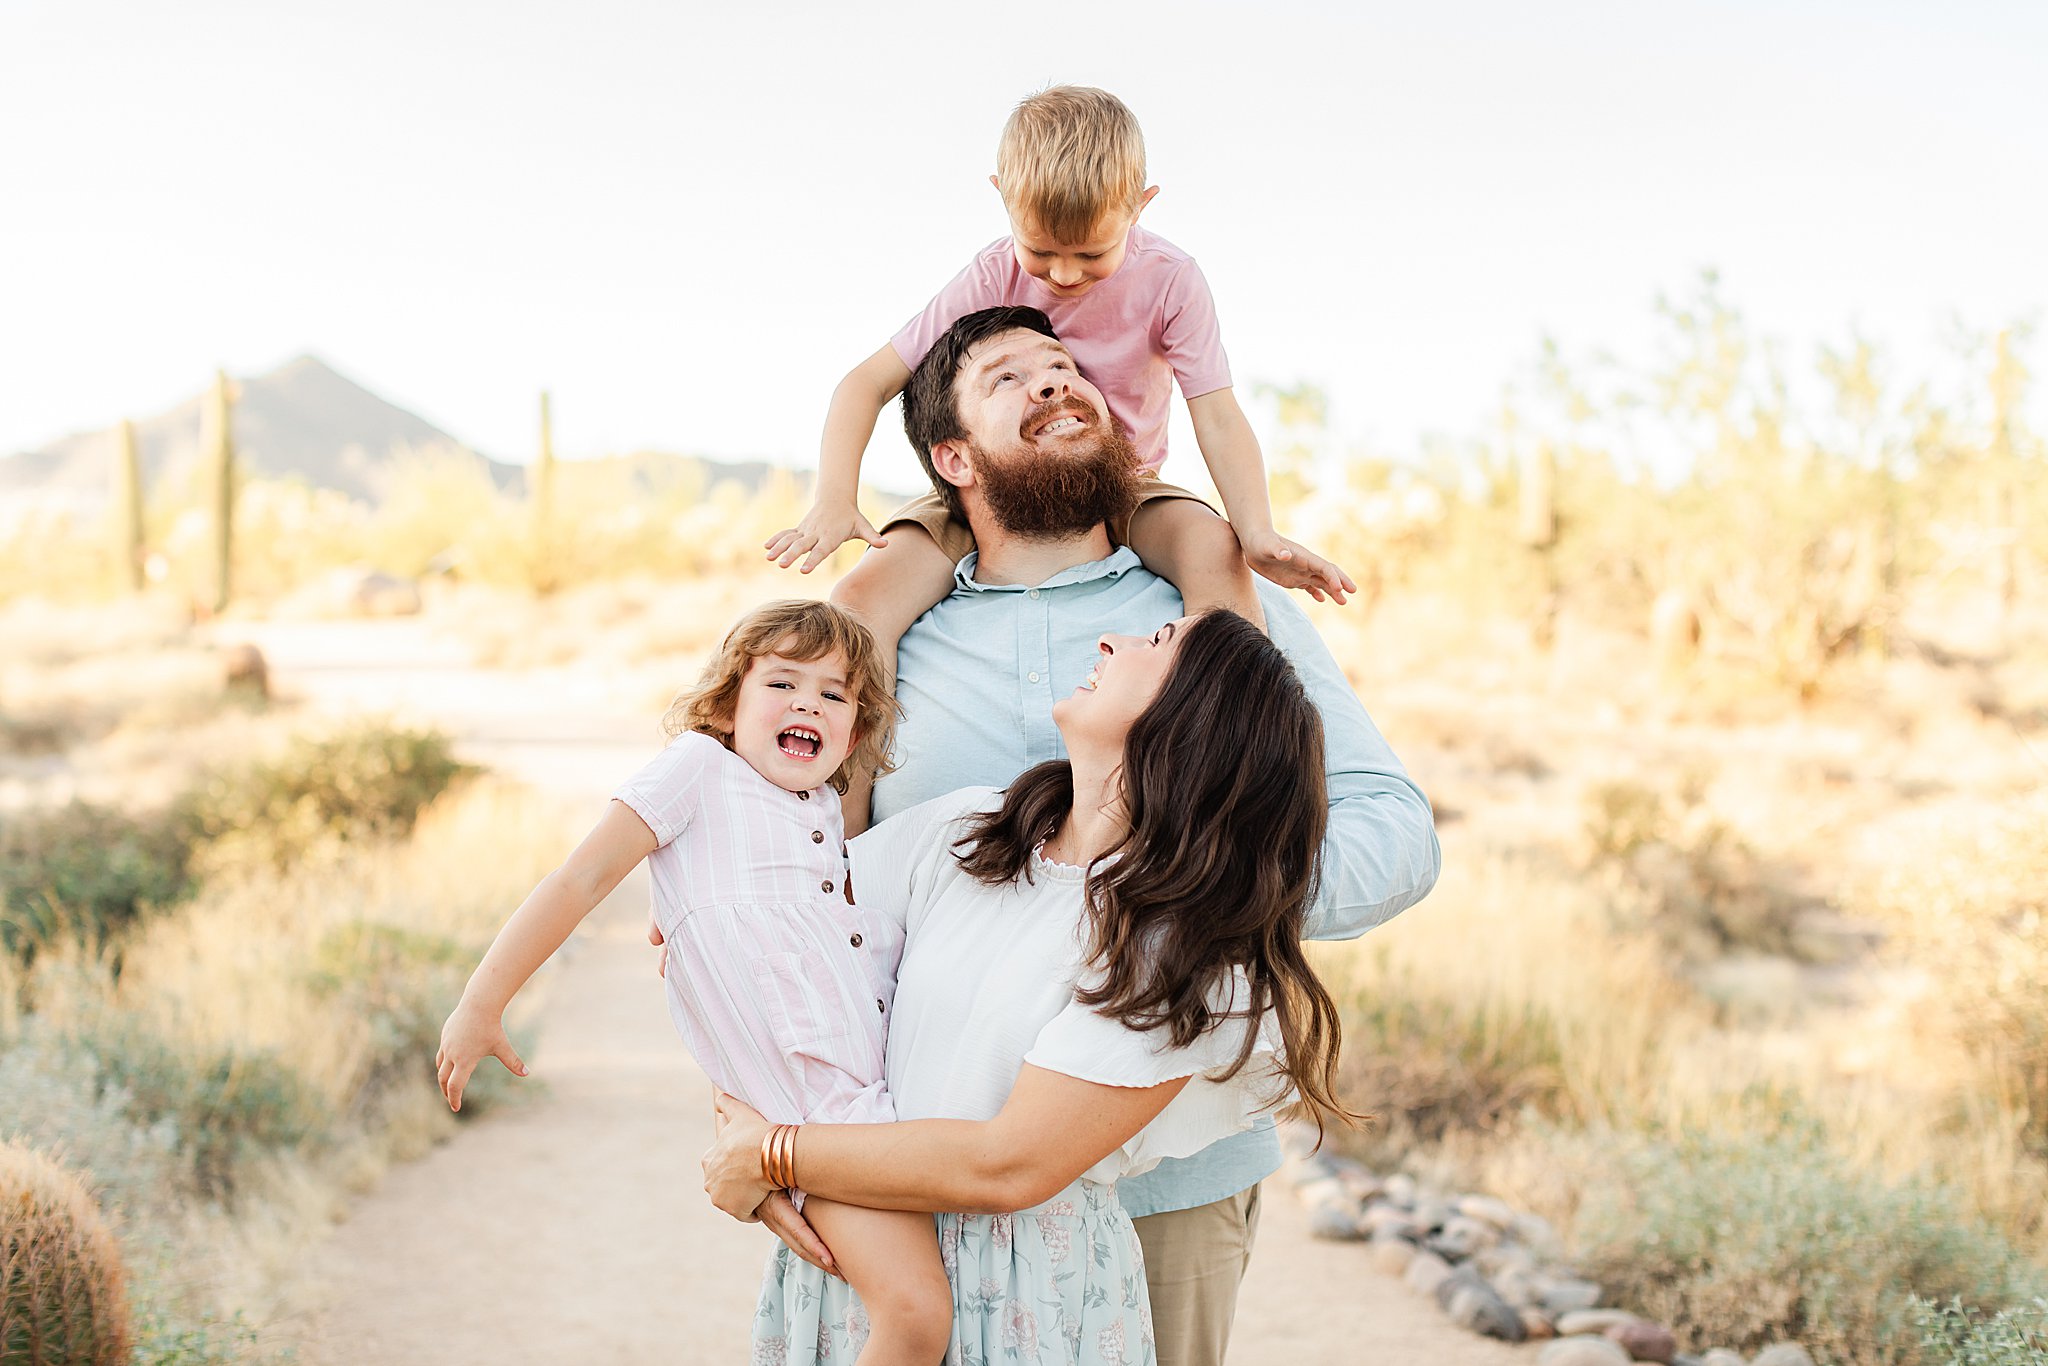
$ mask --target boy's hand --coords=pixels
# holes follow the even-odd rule
[[[459,1111],[463,1091],[475,1068],[485,1057],[495,1057],[516,1076],[528,1076],[528,1068],[516,1053],[503,1027],[502,1020],[465,1002],[459,1005],[445,1023],[436,1057],[437,1071],[440,1088],[452,1111]]]
[[[768,559],[777,561],[779,567],[788,568],[800,557],[804,559],[800,572],[809,574],[845,541],[858,537],[877,549],[888,543],[857,508],[849,504],[830,505],[814,504],[796,528],[783,530],[764,543]]]
[[[1348,595],[1358,592],[1356,583],[1336,565],[1274,531],[1240,534],[1240,541],[1246,561],[1254,571],[1280,586],[1305,590],[1317,601],[1332,600],[1341,605]]]

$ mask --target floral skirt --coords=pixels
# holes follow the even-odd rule
[[[936,1215],[940,1253],[954,1295],[954,1322],[946,1363],[955,1366],[1151,1366],[1157,1361],[1139,1239],[1111,1186],[1081,1180],[1042,1206],[1011,1215]],[[753,1329],[752,1366],[843,1366],[854,1361],[869,1334],[866,1312],[850,1286],[801,1261],[779,1243],[769,1261]]]

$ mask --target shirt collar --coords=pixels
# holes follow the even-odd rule
[[[1021,592],[1059,587],[1102,579],[1116,579],[1140,565],[1139,557],[1127,546],[1116,546],[1109,557],[1076,565],[1063,570],[1038,585],[1018,584],[993,584],[976,581],[973,576],[978,563],[978,551],[970,552],[955,565],[955,589],[979,592]]]

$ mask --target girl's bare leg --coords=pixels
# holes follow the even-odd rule
[[[840,1271],[859,1294],[869,1316],[870,1334],[858,1357],[859,1366],[934,1366],[943,1361],[952,1337],[953,1294],[941,1264],[932,1215],[912,1212],[874,1210],[810,1197],[802,1212],[829,1248]]]

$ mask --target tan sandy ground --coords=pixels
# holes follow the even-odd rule
[[[539,1044],[527,1059],[542,1090],[473,1123],[424,1159],[392,1170],[310,1257],[302,1359],[309,1366],[560,1366],[564,1363],[744,1363],[748,1327],[769,1235],[720,1215],[701,1194],[698,1156],[710,1140],[709,1084],[673,1035],[644,936],[647,883],[639,873],[593,916],[552,968]],[[346,627],[341,650],[329,629],[263,635],[282,689],[331,710],[378,709],[408,720],[436,720],[462,738],[470,755],[593,804],[649,750],[644,718],[624,717],[609,725],[587,699],[436,658],[422,671],[425,637],[407,622]],[[1362,1246],[1315,1242],[1284,1179],[1270,1182],[1260,1237],[1242,1296],[1231,1361],[1239,1366],[1342,1362],[1499,1366],[1531,1360],[1533,1352],[1475,1338],[1449,1325],[1433,1303],[1368,1268]]]

